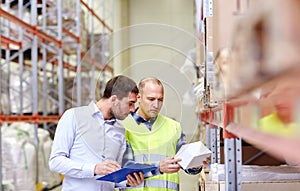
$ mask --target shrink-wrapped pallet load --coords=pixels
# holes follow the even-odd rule
[[[60,184],[61,183],[61,179],[58,173],[53,172],[49,170],[48,160],[50,156],[51,151],[52,143],[53,142],[48,131],[40,128],[38,129],[39,145],[38,159],[39,161],[39,172],[38,170],[39,176],[39,182],[42,182],[43,186],[44,187],[51,188]]]
[[[9,89],[6,84],[7,84],[8,80],[8,76],[6,72],[3,71],[5,70],[0,70],[0,111],[2,114],[6,114],[10,113],[9,98]]]
[[[12,113],[33,113],[33,101],[34,101],[37,102],[38,108],[38,112],[42,112],[44,111],[43,104],[43,96],[45,96],[47,105],[47,109],[49,113],[56,113],[57,109],[57,105],[53,102],[54,96],[56,96],[51,93],[50,85],[48,85],[47,93],[42,91],[43,87],[43,82],[39,79],[37,84],[38,94],[38,98],[37,100],[33,100],[32,97],[33,86],[32,81],[32,75],[31,71],[27,70],[24,70],[22,74],[22,83],[23,91],[21,91],[20,86],[20,79],[18,74],[12,72],[10,75],[10,83],[5,86],[9,86],[9,103],[10,107],[9,111]],[[22,98],[23,105],[21,108],[21,100]]]
[[[34,125],[32,124],[21,122],[16,122],[9,126],[2,126],[3,139],[2,140],[2,158],[3,164],[2,168],[3,180],[14,185],[16,191],[17,190],[32,191],[36,190],[36,178],[38,175],[38,181],[42,184],[43,188],[50,188],[59,185],[61,182],[60,174],[49,171],[48,160],[50,156],[52,143],[52,139],[51,139],[48,131],[40,128],[38,130],[39,149],[38,152],[38,164],[36,160],[36,147],[34,144],[35,140],[34,129]],[[38,165],[38,173],[36,170]]]
[[[30,142],[29,132],[25,131],[15,128],[17,126],[7,126],[4,128],[2,128],[3,137],[2,140],[2,149],[3,147],[2,153],[3,159],[2,157],[3,164],[2,168],[3,180],[12,181],[16,191],[26,191],[30,190],[32,191],[36,190],[35,182],[36,174],[36,156],[35,147],[31,141]]]

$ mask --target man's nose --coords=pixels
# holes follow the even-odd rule
[[[131,113],[135,111],[135,106],[133,105],[129,107],[129,110]]]
[[[158,108],[159,104],[159,101],[158,100],[154,100],[153,102],[153,106],[156,108]]]

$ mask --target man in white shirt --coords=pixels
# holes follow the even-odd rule
[[[121,124],[116,121],[116,119],[125,119],[129,113],[134,111],[134,105],[136,101],[136,97],[138,90],[134,81],[127,77],[121,75],[113,78],[107,82],[102,98],[98,102],[93,101],[87,106],[72,108],[66,111],[62,116],[58,123],[53,143],[49,164],[51,170],[60,173],[64,175],[62,191],[80,191],[84,190],[93,191],[113,191],[115,187],[136,186],[140,184],[144,178],[143,173],[135,173],[127,177],[127,181],[119,185],[109,182],[95,180],[99,177],[113,172],[120,169],[122,158],[126,148],[126,143],[124,135],[125,131]]]

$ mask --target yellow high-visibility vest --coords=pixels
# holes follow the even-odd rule
[[[179,139],[181,135],[181,128],[179,123],[167,117],[163,116],[159,114],[157,118],[152,127],[151,131],[142,123],[138,125],[130,114],[122,123],[126,129],[126,140],[130,143],[134,153],[134,159],[136,162],[149,164],[150,163],[157,163],[164,159],[168,157],[174,156],[176,153],[176,146]],[[134,188],[130,188],[130,190],[139,191],[170,191],[179,190],[179,177],[178,173],[169,174],[165,173],[163,174],[147,178],[145,180],[142,184]]]

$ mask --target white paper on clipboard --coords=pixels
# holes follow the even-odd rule
[[[203,161],[205,161],[207,157],[210,157],[211,153],[211,151],[200,141],[192,143],[183,145],[176,154],[175,157],[176,158],[180,158],[183,160],[177,163],[180,165],[183,169],[185,169],[202,166],[203,165]]]

